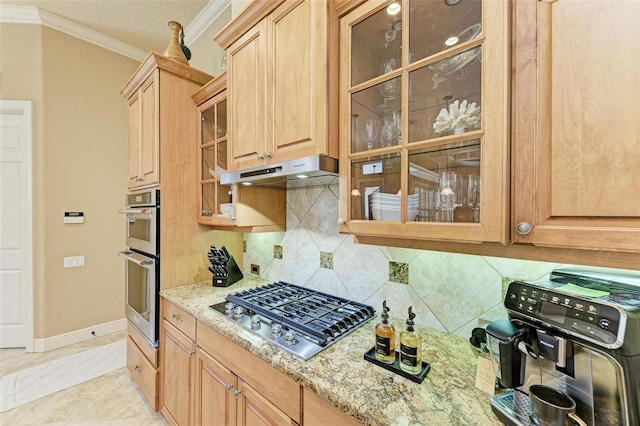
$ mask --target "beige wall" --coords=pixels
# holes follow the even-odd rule
[[[140,63],[133,60],[49,28],[36,25],[1,24],[0,28],[1,46],[2,98],[33,100],[34,267],[34,295],[35,301],[34,338],[42,339],[124,318],[123,261],[115,254],[124,247],[124,224],[117,210],[123,206],[126,187],[126,158],[127,122],[125,102],[119,94],[120,89]],[[63,219],[64,211],[84,211],[85,224],[65,225]],[[63,257],[85,255],[85,267],[63,269]]]
[[[218,76],[221,72],[221,61],[225,54],[225,52],[213,39],[216,34],[231,20],[231,7],[228,7],[195,41],[190,41],[189,48],[192,53],[192,58],[190,61],[190,66],[201,70],[214,76]]]

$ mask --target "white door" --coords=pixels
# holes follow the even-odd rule
[[[33,295],[32,193],[32,163],[31,102],[0,100],[0,348],[25,347],[27,351],[33,351]]]

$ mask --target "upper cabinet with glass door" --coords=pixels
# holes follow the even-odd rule
[[[341,185],[340,215],[345,221],[341,231],[355,234],[417,239],[506,242],[507,231],[508,71],[508,2],[472,0],[422,0],[386,1],[370,0],[342,17],[340,23],[341,50],[340,55],[341,175],[346,177],[345,185]]]
[[[233,206],[230,186],[219,184],[220,175],[227,171],[227,153],[228,149],[227,130],[227,113],[226,74],[223,74],[206,85],[194,95],[194,101],[198,104],[199,136],[199,191],[200,207],[198,222],[202,224],[228,226],[233,225]]]

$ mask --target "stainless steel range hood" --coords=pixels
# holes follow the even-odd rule
[[[220,183],[224,185],[229,184],[237,184],[286,189],[293,189],[302,187],[334,185],[338,183],[338,160],[333,158],[321,155],[314,155],[308,157],[292,160],[231,172],[223,173],[220,178]]]

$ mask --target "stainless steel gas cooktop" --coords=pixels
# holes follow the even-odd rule
[[[228,295],[225,302],[210,306],[211,308],[247,329],[300,358],[308,359],[369,320],[375,315],[374,309],[370,306],[303,287],[280,281],[256,288]]]

